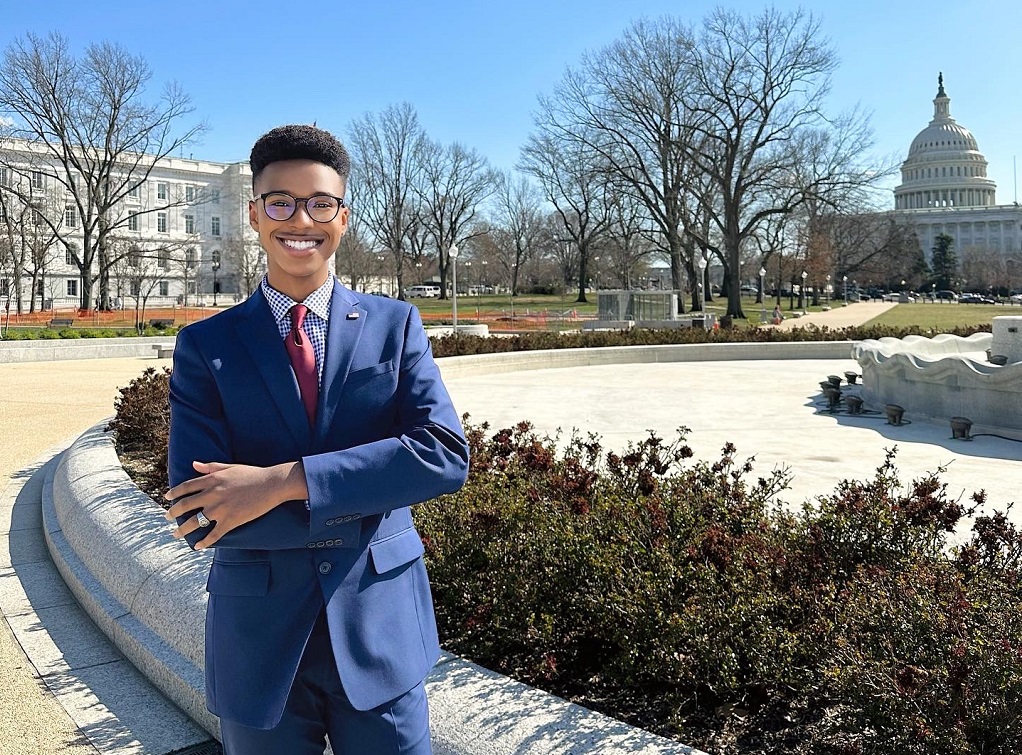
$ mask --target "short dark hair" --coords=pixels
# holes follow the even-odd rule
[[[350,173],[350,157],[346,149],[340,141],[330,133],[314,126],[293,124],[276,127],[258,139],[251,150],[250,165],[253,176],[253,186],[264,168],[269,164],[280,161],[305,159],[321,163],[336,170],[345,186]]]

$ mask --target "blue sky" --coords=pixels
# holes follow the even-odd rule
[[[529,132],[537,95],[550,92],[568,66],[576,65],[583,53],[612,43],[634,19],[668,14],[696,22],[718,3],[706,1],[626,0],[517,0],[513,2],[376,0],[360,3],[265,3],[180,0],[173,3],[50,0],[41,4],[0,0],[0,49],[25,32],[63,32],[76,49],[107,38],[148,59],[157,84],[174,79],[193,97],[197,117],[207,120],[212,130],[192,151],[194,157],[220,161],[244,160],[253,141],[267,129],[285,122],[315,122],[342,135],[351,118],[406,100],[414,105],[428,134],[445,142],[457,140],[482,152],[498,167],[512,167]],[[913,137],[931,119],[938,71],[943,71],[953,116],[976,136],[1003,204],[1014,200],[1013,157],[1022,165],[1022,1],[992,0],[981,3],[860,0],[854,3],[801,3],[818,17],[840,59],[827,106],[836,112],[858,103],[871,112],[879,153],[903,159]],[[765,4],[740,0],[730,6],[757,13]],[[801,4],[779,0],[774,6],[787,10]]]

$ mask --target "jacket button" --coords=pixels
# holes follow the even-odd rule
[[[319,565],[319,572],[324,575],[326,575],[330,573],[332,569],[332,565],[328,562],[324,562]]]

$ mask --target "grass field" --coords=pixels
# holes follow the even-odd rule
[[[958,326],[969,326],[990,324],[994,316],[1013,315],[1022,316],[1022,307],[1002,305],[907,303],[897,305],[878,317],[869,321],[866,325],[882,325],[896,327],[917,326],[927,329],[940,330]]]

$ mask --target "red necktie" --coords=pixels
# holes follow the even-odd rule
[[[305,407],[310,425],[314,425],[319,391],[317,366],[314,349],[303,328],[304,321],[309,309],[304,304],[297,304],[290,309],[292,328],[285,340],[285,346],[290,358],[298,383],[302,401]]]

